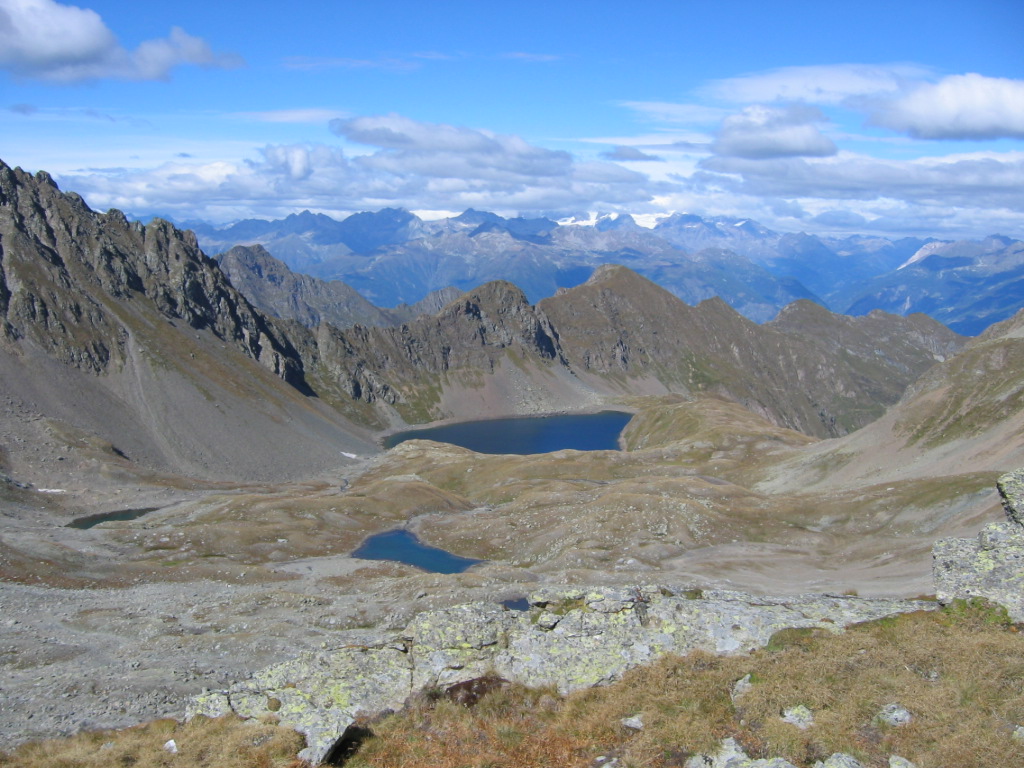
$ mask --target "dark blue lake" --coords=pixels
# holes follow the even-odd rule
[[[461,573],[474,565],[484,561],[455,555],[444,550],[425,545],[413,534],[404,530],[393,530],[370,536],[352,553],[352,557],[373,560],[391,560],[418,567],[429,572],[440,573]]]
[[[604,411],[600,413],[523,417],[466,422],[397,433],[386,438],[385,447],[390,448],[409,439],[425,439],[457,445],[479,453],[494,454],[541,454],[565,449],[586,450],[614,450],[618,448],[618,437],[633,414],[614,411]]]

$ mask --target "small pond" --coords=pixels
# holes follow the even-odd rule
[[[370,536],[352,553],[352,557],[371,560],[391,560],[414,566],[433,573],[460,573],[483,561],[475,559],[458,556],[441,549],[425,545],[413,534],[405,530],[393,530]]]
[[[616,411],[603,411],[598,413],[509,418],[459,423],[397,433],[387,437],[384,444],[387,449],[409,439],[426,439],[453,444],[484,454],[541,454],[566,449],[590,451],[618,449],[618,437],[633,414]]]
[[[88,529],[105,522],[134,520],[151,512],[157,511],[160,507],[147,507],[121,510],[112,512],[92,514],[74,519],[64,526],[77,529]]]

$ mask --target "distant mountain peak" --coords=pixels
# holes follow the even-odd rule
[[[599,231],[611,231],[622,230],[641,229],[631,214],[618,214],[605,214],[597,219],[594,226]]]

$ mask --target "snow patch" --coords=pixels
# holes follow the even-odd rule
[[[924,245],[916,252],[910,258],[897,268],[897,271],[923,260],[934,253],[942,249],[948,243],[942,242],[933,242]]]

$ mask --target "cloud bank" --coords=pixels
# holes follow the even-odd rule
[[[62,84],[71,84],[103,79],[142,80],[167,80],[174,68],[186,64],[207,67],[234,67],[242,62],[237,56],[214,53],[206,41],[174,26],[167,37],[142,42],[134,51],[125,50],[97,12],[49,0],[0,0],[0,66],[17,76]]]
[[[279,216],[305,208],[337,214],[388,207],[460,211],[470,207],[514,214],[525,211],[584,210],[596,205],[605,208],[631,208],[647,205],[657,192],[667,192],[672,186],[610,162],[576,160],[570,153],[535,146],[518,137],[458,126],[416,121],[398,114],[331,120],[331,131],[349,142],[370,149],[366,154],[348,154],[342,147],[316,143],[269,145],[258,150],[258,156],[243,162],[197,163],[172,162],[154,169],[62,174],[61,185],[81,192],[91,204],[101,208],[115,207],[134,212],[162,212],[182,218],[197,217],[196,200],[202,201],[201,217],[221,221],[247,216]]]

